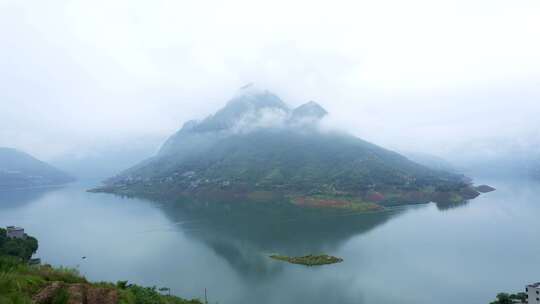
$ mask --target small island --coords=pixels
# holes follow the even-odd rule
[[[488,185],[480,185],[474,188],[481,193],[486,193],[491,192],[496,190],[496,189]]]
[[[307,266],[317,266],[322,265],[339,263],[343,261],[343,259],[337,257],[331,256],[325,254],[317,255],[309,255],[297,257],[292,257],[275,254],[268,257],[276,260],[288,262],[294,264],[299,264]]]

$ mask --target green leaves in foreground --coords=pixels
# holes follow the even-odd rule
[[[47,265],[41,265],[31,266],[27,264],[21,259],[16,257],[0,255],[0,304],[32,304],[31,298],[52,284],[58,283],[62,286],[49,298],[51,304],[64,304],[68,303],[71,296],[69,288],[78,285],[87,290],[102,290],[116,292],[118,295],[118,304],[202,304],[198,299],[191,300],[183,299],[175,296],[163,295],[154,287],[143,287],[123,281],[114,284],[105,282],[97,283],[90,283],[75,270],[67,268],[58,268]]]
[[[49,265],[28,265],[27,261],[37,249],[38,241],[31,236],[21,239],[13,239],[7,238],[5,230],[0,228],[0,304],[32,304],[32,297],[43,295],[42,302],[50,304],[67,304],[72,296],[79,297],[92,291],[99,296],[100,303],[110,303],[106,300],[115,299],[118,294],[118,304],[202,304],[198,299],[188,300],[170,295],[163,295],[154,287],[144,287],[133,284],[128,284],[128,281],[120,281],[116,284],[104,282],[96,283],[89,282],[75,269],[60,267],[53,267]],[[80,294],[76,294],[78,290]]]

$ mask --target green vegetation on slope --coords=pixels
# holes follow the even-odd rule
[[[231,196],[247,199],[254,193],[269,192],[284,196],[310,197],[323,195],[333,198],[349,198],[364,202],[374,202],[364,199],[374,192],[381,193],[382,199],[375,202],[386,205],[435,201],[454,201],[472,198],[480,193],[470,187],[469,182],[461,175],[431,169],[413,162],[401,155],[350,135],[336,132],[321,132],[317,123],[327,112],[313,101],[291,111],[277,96],[266,91],[257,93],[244,93],[234,98],[222,109],[200,122],[192,121],[185,124],[183,128],[169,138],[157,155],[106,181],[104,186],[93,190],[134,196],[153,197],[163,196],[176,197],[181,195],[218,197]],[[265,118],[269,111],[276,115],[277,125],[268,123]],[[348,205],[363,210],[372,208],[361,203]]]
[[[22,304],[31,303],[32,296],[36,294],[43,288],[53,282],[59,281],[70,284],[79,283],[86,283],[85,279],[79,276],[77,272],[73,270],[62,268],[55,269],[47,265],[43,266],[30,266],[23,262],[20,258],[5,255],[0,257],[0,303],[4,304]]]
[[[36,265],[32,266],[27,264],[28,252],[34,252],[37,248],[37,240],[28,236],[26,240],[7,240],[0,244],[1,251],[0,256],[0,304],[67,304],[71,299],[76,303],[99,304],[201,304],[200,300],[188,300],[173,296],[160,294],[155,287],[144,287],[122,281],[115,284],[106,282],[94,283],[89,282],[75,270],[66,268],[54,268],[49,265]]]
[[[422,201],[462,198],[460,191],[468,187],[462,176],[431,170],[410,161],[398,154],[381,148],[351,136],[335,135],[324,135],[316,132],[302,133],[275,131],[260,131],[247,134],[232,135],[214,143],[211,149],[200,151],[195,155],[178,157],[171,155],[154,159],[126,173],[108,181],[105,186],[96,190],[136,196],[167,195],[175,196],[182,195],[242,195],[249,196],[250,193],[263,191],[303,197],[316,196],[364,198],[375,191],[383,194],[383,203],[394,204],[420,202],[413,197],[418,193],[422,194]]]
[[[156,287],[143,287],[133,284],[129,284],[125,281],[121,281],[116,284],[116,286],[119,291],[119,304],[201,304],[202,302],[196,299],[188,300],[180,298],[175,296],[165,295],[160,294],[156,289]]]
[[[337,257],[331,256],[325,254],[317,255],[310,255],[312,254],[304,256],[296,257],[292,257],[280,255],[270,255],[270,258],[295,264],[299,264],[309,266],[314,266],[330,264],[339,263],[343,261],[343,259]]]
[[[31,257],[38,249],[38,243],[36,239],[30,236],[26,236],[26,238],[20,239],[16,239],[8,238],[5,229],[0,228],[0,256],[11,256],[19,258],[24,261],[28,261]]]

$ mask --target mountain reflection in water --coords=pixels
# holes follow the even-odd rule
[[[272,203],[247,203],[232,200],[215,203],[195,202],[183,199],[172,201],[155,201],[84,192],[93,185],[75,184],[62,188],[0,193],[0,225],[20,225],[41,241],[37,256],[52,264],[77,268],[92,281],[112,281],[125,280],[147,286],[170,287],[172,293],[186,297],[204,297],[204,288],[208,290],[209,302],[244,304],[301,303],[319,304],[334,303],[362,303],[447,304],[459,302],[465,298],[472,303],[489,303],[498,291],[520,291],[526,283],[538,280],[538,273],[532,265],[540,264],[540,245],[537,241],[540,185],[534,181],[514,180],[486,181],[498,189],[467,203],[450,205],[424,204],[407,206],[375,213],[355,214],[317,209],[305,209],[288,204]],[[343,258],[343,263],[314,267],[284,263],[267,258],[272,252],[291,256],[324,253]]]

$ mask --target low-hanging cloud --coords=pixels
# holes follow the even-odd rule
[[[18,1],[0,0],[0,145],[19,148],[47,160],[88,153],[118,142],[128,150],[130,140],[165,138],[190,119],[201,119],[221,108],[240,86],[251,81],[276,93],[293,107],[315,99],[331,114],[323,123],[393,149],[406,150],[419,149],[449,158],[471,158],[517,150],[536,151],[540,139],[537,116],[540,111],[540,42],[540,3],[536,1],[435,1],[415,0],[406,2],[394,0],[322,3],[310,1],[196,1],[62,1]],[[266,124],[280,123],[280,113],[267,113]]]

